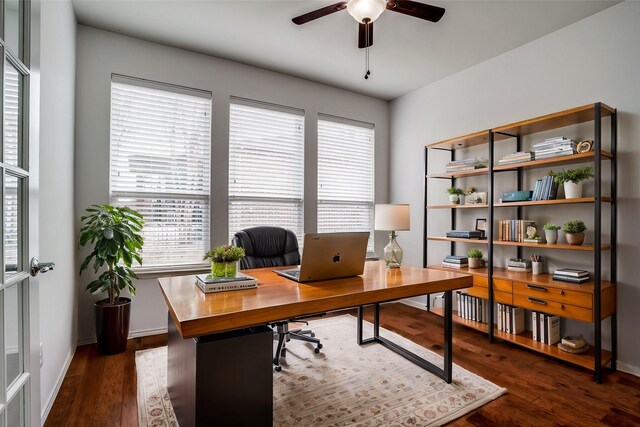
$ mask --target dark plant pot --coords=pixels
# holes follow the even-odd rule
[[[96,302],[94,306],[95,313],[96,331],[98,349],[101,354],[110,355],[121,353],[125,351],[129,332],[131,300],[128,298],[119,298],[118,304],[114,306],[105,305],[108,300],[101,300]]]
[[[571,245],[582,245],[584,241],[585,235],[585,233],[566,233],[565,235],[567,242]]]

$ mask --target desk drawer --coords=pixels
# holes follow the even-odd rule
[[[493,278],[494,289],[506,292],[512,292],[512,282],[508,280],[498,279]],[[481,276],[473,276],[473,283],[474,287],[479,287],[488,288],[488,278]]]
[[[593,317],[592,310],[568,304],[564,304],[559,302],[541,298],[519,294],[513,294],[513,305],[532,310],[539,311],[549,314],[555,314],[565,318],[575,319],[587,322],[591,322]]]
[[[494,293],[494,298],[496,302],[507,304],[512,304],[512,294],[509,292],[504,292],[495,290]],[[474,286],[474,287],[468,289],[467,292],[470,295],[484,299],[488,299],[488,288],[478,287]]]
[[[592,294],[588,293],[580,292],[559,288],[540,285],[529,284],[517,282],[513,282],[513,291],[514,293],[541,299],[554,301],[586,308],[591,309],[592,307]]]

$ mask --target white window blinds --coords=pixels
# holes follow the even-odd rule
[[[318,124],[318,222],[317,226],[318,232],[367,231],[371,232],[367,250],[372,253],[374,249],[373,235],[374,213],[374,130],[372,125],[347,123],[343,121],[327,119],[319,119]]]
[[[145,225],[142,232],[144,240],[143,261],[144,266],[154,266],[199,263],[209,246],[211,111],[211,97],[210,93],[168,86],[114,76],[111,87],[111,198],[113,204],[129,206],[144,215]]]
[[[304,146],[304,116],[302,111],[259,104],[233,98],[230,108],[229,159],[229,240],[237,231],[254,226],[278,226],[292,230],[301,240],[303,232]]]

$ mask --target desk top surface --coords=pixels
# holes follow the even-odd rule
[[[258,280],[258,288],[205,294],[195,284],[196,276],[186,276],[162,278],[158,280],[170,313],[184,339],[188,338],[248,327],[288,318],[375,303],[469,287],[472,285],[472,276],[452,271],[443,271],[405,266],[398,269],[386,269],[384,261],[368,261],[362,276],[306,283],[298,283],[275,274],[272,268],[255,269],[242,271]]]

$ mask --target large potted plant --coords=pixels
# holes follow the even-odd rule
[[[564,224],[562,230],[564,231],[567,242],[571,245],[582,245],[584,241],[585,236],[585,232],[587,228],[583,221],[579,220],[573,220]]]
[[[109,205],[93,205],[86,209],[87,215],[81,217],[82,226],[79,237],[79,246],[92,245],[92,251],[85,259],[80,268],[80,275],[91,264],[95,273],[102,272],[98,277],[87,285],[86,290],[92,293],[106,292],[108,298],[97,301],[94,306],[98,349],[103,354],[116,354],[125,351],[129,330],[131,298],[120,297],[121,291],[126,289],[131,295],[136,295],[133,280],[137,278],[131,267],[134,261],[142,264],[141,250],[143,245],[143,239],[140,235],[144,222],[141,214],[127,207],[117,207]]]
[[[583,181],[594,177],[593,170],[591,166],[581,168],[571,169],[566,171],[556,172],[551,171],[547,174],[553,177],[555,182],[564,187],[565,199],[582,198],[582,189]]]

